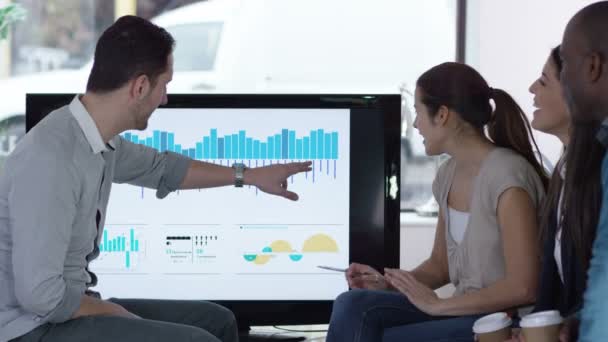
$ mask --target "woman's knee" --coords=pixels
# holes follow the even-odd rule
[[[351,313],[359,313],[363,311],[370,305],[374,304],[374,291],[358,289],[353,289],[353,290],[340,294],[336,299],[333,304],[333,313],[341,315]]]

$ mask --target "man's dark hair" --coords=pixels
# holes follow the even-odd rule
[[[175,42],[172,36],[164,29],[142,18],[134,16],[122,16],[114,24],[104,31],[97,43],[95,53],[93,66],[87,84],[87,91],[102,93],[118,89],[132,79],[144,75],[148,76],[152,86],[155,86],[158,76],[166,71],[168,59],[173,50]]]

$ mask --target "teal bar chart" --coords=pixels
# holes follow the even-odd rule
[[[100,255],[109,255],[113,258],[119,258],[123,261],[121,262],[123,270],[128,270],[132,269],[134,260],[141,251],[140,248],[140,241],[136,236],[135,229],[131,228],[121,233],[105,228],[99,246]]]
[[[212,128],[208,135],[204,135],[190,147],[177,143],[175,133],[155,129],[150,137],[141,137],[137,134],[128,132],[121,135],[125,140],[153,148],[160,152],[169,151],[181,154],[199,160],[275,160],[337,160],[340,154],[338,150],[340,136],[338,132],[326,132],[322,129],[312,130],[306,135],[298,137],[296,130],[282,129],[279,133],[271,135],[264,139],[258,139],[248,136],[246,130],[240,130],[235,134],[228,133],[220,135],[218,129]]]

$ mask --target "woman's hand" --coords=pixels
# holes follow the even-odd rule
[[[409,272],[397,269],[385,269],[385,277],[389,285],[393,287],[406,296],[410,302],[420,310],[430,315],[441,315],[441,307],[442,301],[432,289],[416,280],[414,276]]]
[[[349,267],[346,272],[346,277],[349,287],[355,289],[388,290],[388,285],[385,279],[380,272],[371,267],[367,265],[352,263]]]

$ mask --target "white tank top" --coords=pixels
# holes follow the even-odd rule
[[[449,228],[450,234],[453,240],[458,244],[463,240],[467,227],[469,219],[470,213],[466,212],[459,211],[448,206],[449,218]]]

